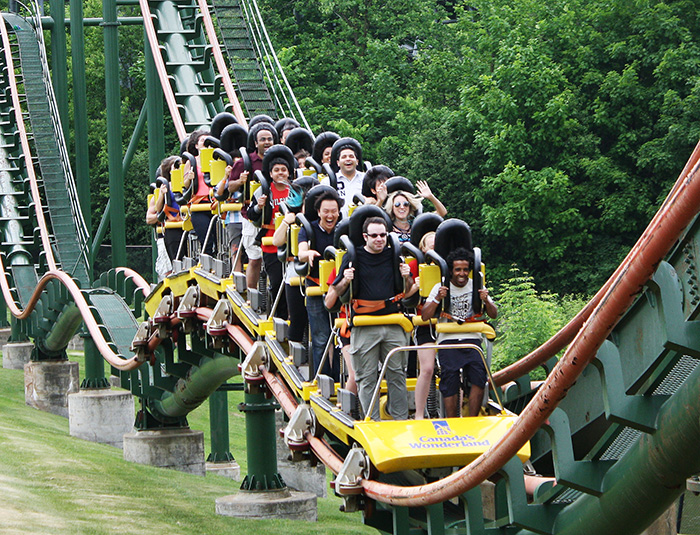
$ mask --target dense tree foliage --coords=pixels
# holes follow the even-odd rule
[[[286,72],[316,133],[330,129],[360,139],[370,162],[388,164],[399,174],[428,181],[454,216],[465,219],[472,227],[476,243],[482,247],[493,285],[505,280],[513,262],[534,276],[540,286],[559,293],[593,292],[628,250],[662,200],[700,135],[699,100],[700,27],[698,1],[615,0],[487,1],[456,2],[452,0],[261,0],[262,13]],[[104,95],[104,45],[101,27],[87,27],[86,36],[90,160],[94,230],[109,196]],[[145,98],[142,27],[121,26],[120,47],[123,141],[125,149]],[[148,244],[149,232],[142,220],[149,176],[144,139],[125,178],[127,227],[133,229],[128,243]],[[85,0],[85,17],[101,17],[101,1]],[[137,7],[120,6],[120,15],[136,14]]]
[[[290,78],[314,127],[357,136],[364,144],[370,161],[390,164],[396,172],[414,179],[427,179],[454,215],[469,222],[495,278],[504,278],[513,261],[531,273],[545,286],[559,292],[590,292],[598,287],[639,235],[687,159],[700,134],[698,96],[699,33],[698,1],[586,1],[472,1],[467,5],[422,0],[412,3],[393,0],[379,4],[370,0],[297,0],[288,2],[264,2],[264,14]]]

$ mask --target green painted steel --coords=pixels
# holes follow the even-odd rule
[[[69,124],[68,115],[68,73],[67,69],[68,61],[66,32],[65,25],[66,21],[65,16],[65,1],[58,2],[50,2],[50,10],[55,29],[52,33],[51,45],[52,71],[53,86],[56,91],[56,97],[57,105],[63,131],[64,138],[68,139],[68,134],[67,125]]]
[[[230,378],[239,374],[238,368],[239,360],[226,356],[221,355],[213,358],[207,357],[202,358],[200,364],[189,371],[187,378],[178,380],[172,392],[166,392],[162,394],[162,398],[154,401],[153,406],[159,413],[171,417],[179,417],[184,416],[202,404],[223,383]]]
[[[219,388],[209,396],[210,432],[211,430],[211,452],[207,458],[207,462],[231,462],[234,458],[230,451],[229,426],[228,401],[228,392]]]
[[[64,270],[85,286],[89,285],[90,281],[86,250],[87,236],[81,214],[76,213],[78,201],[65,193],[74,191],[69,165],[63,156],[65,149],[56,119],[50,105],[50,90],[46,84],[48,80],[44,77],[42,56],[36,34],[30,23],[22,17],[15,15],[7,15],[8,20],[12,25],[18,44],[25,91],[39,169],[50,214],[52,231],[55,238],[55,252]]]
[[[677,497],[688,474],[700,470],[696,446],[700,438],[700,330],[697,318],[700,312],[697,259],[700,249],[700,225],[696,222],[652,279],[558,409],[532,441],[534,468],[541,474],[555,477],[557,482],[544,485],[531,497],[526,496],[522,465],[515,458],[503,467],[493,490],[494,510],[487,519],[482,512],[482,488],[473,489],[461,497],[459,505],[441,504],[415,509],[378,507],[365,521],[388,533],[552,534],[639,533]],[[156,351],[154,364],[121,374],[123,385],[142,399],[147,413],[140,424],[142,428],[186,425],[186,415],[209,397],[213,420],[226,411],[225,392],[216,392],[219,386],[238,372],[239,355],[222,354],[203,332],[180,333],[176,342],[168,340]],[[225,107],[210,67],[209,53],[191,2],[155,2],[151,4],[156,19],[158,36],[188,130],[209,123],[213,114]],[[0,128],[3,148],[0,152],[0,196],[15,199],[15,206],[2,204],[2,254],[11,261],[10,273],[18,304],[26,301],[44,268],[33,234],[32,220],[24,221],[19,214],[28,204],[27,190],[16,162],[21,155],[12,136],[7,101],[0,96]],[[112,271],[99,280],[106,288],[82,290],[115,351],[128,356],[144,296],[125,275]],[[246,490],[269,490],[284,486],[276,466],[274,411],[277,405],[262,392],[251,386],[241,407],[246,414],[249,473],[242,487]],[[59,353],[75,323],[72,301],[58,285],[51,284],[28,322],[13,323],[13,340],[28,335],[39,340],[44,353]],[[151,70],[148,109],[149,141],[157,154],[151,154],[151,170],[162,155],[162,100],[150,99],[160,92]],[[59,215],[63,212],[77,220],[69,205],[63,208],[48,203],[59,260],[68,272],[68,247]],[[524,376],[505,392],[509,407],[517,412],[532,394],[529,377]],[[35,35],[23,29],[17,37],[25,76],[39,72],[29,57]],[[212,457],[229,456],[227,423],[222,417],[212,432]],[[105,7],[106,44],[118,32],[113,2]],[[49,100],[46,89],[30,85],[28,101]],[[36,104],[28,106],[33,129],[40,124]],[[114,158],[123,173],[129,154],[122,159],[120,145]],[[119,123],[110,120],[111,137],[121,137]],[[49,158],[45,152],[38,154],[42,175]],[[100,378],[100,369],[89,368],[91,379]],[[75,238],[80,223],[71,222]],[[45,114],[50,119],[54,111],[47,106]],[[229,4],[218,0],[215,9]],[[108,86],[110,103],[115,93]],[[19,29],[27,21],[17,20]],[[110,174],[113,152],[110,146]]]
[[[105,65],[105,93],[106,99],[108,160],[111,215],[110,220],[112,252],[112,267],[126,266],[126,230],[123,216],[124,210],[124,193],[122,167],[121,112],[119,72],[119,47],[117,13],[115,0],[106,0],[103,2]]]
[[[280,407],[273,399],[269,399],[264,393],[255,386],[248,385],[244,397],[244,403],[239,404],[239,409],[245,413],[246,427],[247,460],[248,472],[241,486],[241,490],[255,491],[275,490],[287,487],[278,472],[277,466],[275,424],[275,410]]]
[[[85,61],[85,45],[82,0],[70,0],[71,53],[73,100],[74,146],[75,154],[75,174],[79,200],[84,220],[87,228],[91,228],[92,222],[91,210],[88,139],[88,125],[87,108],[84,104],[87,100]]]
[[[164,124],[164,112],[162,88],[160,86],[151,50],[146,38],[144,36],[144,52],[146,71],[147,113],[147,129],[149,153],[149,169],[151,177],[155,176],[156,171],[162,159],[166,156]]]
[[[168,73],[172,76],[171,82],[176,100],[180,108],[183,121],[188,132],[203,127],[208,127],[216,113],[223,111],[224,106],[222,100],[224,93],[221,89],[221,81],[215,77],[211,62],[204,59],[211,54],[210,45],[206,45],[201,19],[195,16],[198,12],[197,3],[165,1],[163,2],[149,2],[150,8],[158,22],[156,30]]]

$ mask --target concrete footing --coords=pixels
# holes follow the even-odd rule
[[[29,362],[34,345],[32,342],[15,342],[13,343],[8,343],[2,346],[3,362],[3,368],[8,369],[23,369],[25,365]]]
[[[241,491],[237,494],[216,499],[215,506],[216,513],[220,515],[242,518],[266,519],[271,518],[291,520],[317,521],[317,499],[315,494],[308,492],[301,492],[288,489],[282,490],[255,492]]]
[[[123,448],[123,436],[134,431],[135,408],[134,399],[130,393],[123,390],[117,391],[106,389],[86,389],[68,396],[69,430],[71,435],[85,440],[107,444],[120,448]]]
[[[77,362],[63,361],[31,361],[24,366],[25,391],[25,400],[26,404],[41,410],[66,417],[68,417],[68,395],[79,391],[79,366]]]
[[[303,460],[295,462],[291,462],[291,453],[284,441],[282,434],[278,432],[277,437],[277,443],[278,471],[286,485],[292,489],[300,491],[310,492],[314,493],[317,497],[323,498],[327,496],[327,492],[328,486],[326,478],[326,471],[325,466],[321,463],[317,463],[314,467],[309,460]],[[278,430],[284,429],[286,425],[282,411],[277,411],[275,424]]]
[[[205,476],[204,438],[202,432],[188,429],[166,429],[160,430],[138,431],[124,435],[123,440],[124,460],[132,462],[172,469],[197,475]]]
[[[0,327],[0,346],[3,346],[8,343],[12,331],[10,327]]]
[[[206,462],[206,470],[207,474],[217,475],[231,479],[235,481],[241,481],[240,467],[237,462],[235,460],[228,462]]]

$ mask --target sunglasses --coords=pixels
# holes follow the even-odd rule
[[[398,208],[403,207],[408,207],[409,205],[409,203],[404,201],[405,202],[400,202],[398,201],[394,203],[394,207]]]
[[[365,235],[373,239],[375,239],[379,237],[381,238],[385,238],[387,237],[387,233],[385,232],[381,233],[365,233]]]

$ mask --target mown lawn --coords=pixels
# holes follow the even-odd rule
[[[363,525],[360,514],[346,514],[339,511],[341,500],[332,495],[318,501],[318,522],[236,519],[215,514],[215,498],[236,493],[240,483],[215,475],[203,477],[125,462],[119,449],[70,437],[67,419],[30,408],[24,404],[23,371],[0,369],[0,533],[64,534],[83,533],[96,534],[109,533],[148,534],[162,533],[181,534],[279,534],[378,533]],[[237,409],[240,393],[231,393],[230,398],[231,450],[245,472],[245,433],[242,415]],[[191,428],[204,430],[208,453],[208,407],[206,403],[190,416]],[[73,352],[70,359],[80,361],[82,356]]]

